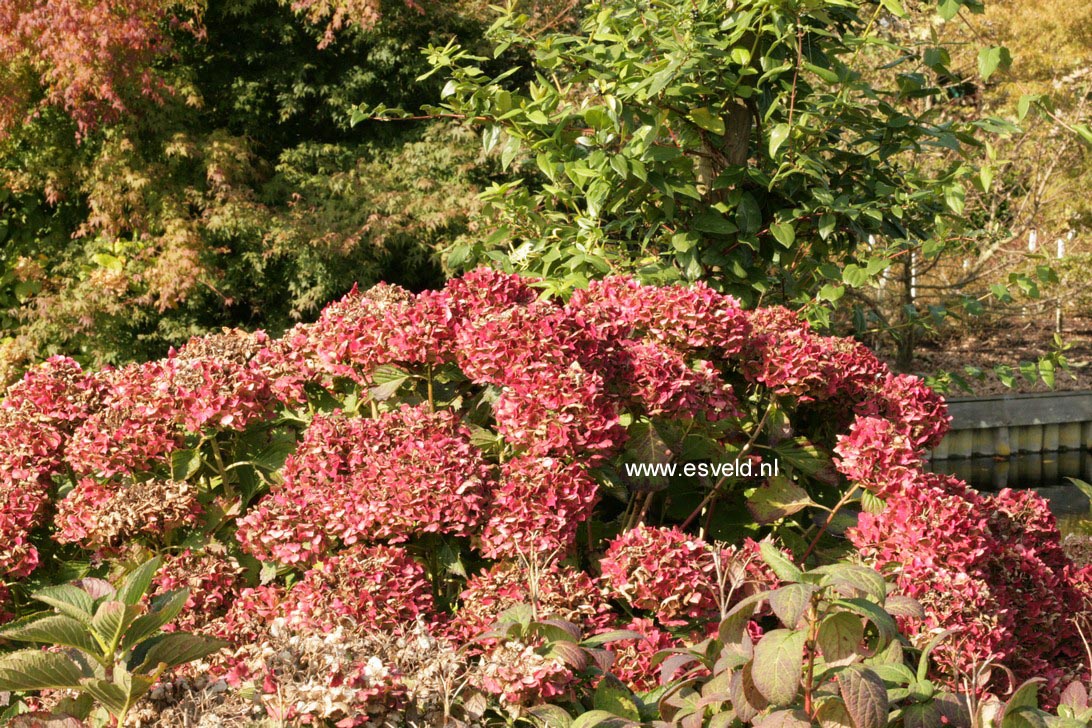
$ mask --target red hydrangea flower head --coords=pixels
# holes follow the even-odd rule
[[[287,563],[309,562],[320,556],[336,539],[344,544],[380,540],[399,543],[416,534],[439,533],[470,537],[482,520],[492,474],[480,451],[470,443],[470,432],[451,411],[431,412],[426,404],[418,407],[404,405],[373,420],[337,414],[315,417],[294,454],[286,462],[282,481],[248,515],[239,520],[238,538],[255,557]]]

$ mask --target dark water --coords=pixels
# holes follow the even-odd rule
[[[1004,488],[1031,488],[1047,499],[1063,533],[1092,532],[1092,512],[1088,498],[1065,479],[1069,476],[1092,483],[1092,450],[1035,454],[1023,453],[1004,458],[981,457],[941,460],[927,463],[926,470],[955,475],[979,491],[994,491]]]

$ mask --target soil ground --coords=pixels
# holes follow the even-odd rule
[[[932,341],[921,343],[911,372],[924,376],[946,371],[960,372],[969,365],[988,372],[984,381],[968,380],[974,394],[954,388],[948,394],[953,397],[1014,393],[1049,392],[1050,388],[1040,381],[1033,385],[1017,374],[1013,387],[1009,388],[990,372],[997,365],[1007,364],[1015,369],[1023,362],[1034,361],[1050,353],[1053,348],[1053,318],[1038,317],[1023,319],[1011,319],[972,331],[938,337]],[[1062,338],[1070,347],[1065,353],[1070,368],[1068,373],[1063,371],[1057,373],[1054,391],[1092,390],[1092,316],[1071,316],[1063,321]]]

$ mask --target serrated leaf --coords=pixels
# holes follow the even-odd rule
[[[149,640],[140,645],[133,655],[133,662],[139,664],[135,672],[148,672],[163,662],[169,669],[208,656],[227,646],[226,642],[184,632],[172,632]]]
[[[773,705],[788,705],[793,701],[799,689],[803,662],[803,653],[807,635],[805,631],[785,629],[776,629],[765,634],[755,647],[755,654],[752,666],[752,674],[755,685],[761,694]]]
[[[117,600],[105,601],[100,605],[93,618],[91,624],[92,633],[98,638],[105,650],[110,649],[119,644],[122,637],[127,629],[140,614],[140,608],[134,605],[129,605]]]
[[[88,624],[91,620],[94,607],[94,600],[88,592],[73,585],[62,585],[43,588],[30,595],[35,599],[55,608],[62,613]]]
[[[894,616],[902,616],[917,619],[924,619],[925,615],[924,609],[919,601],[910,597],[902,595],[893,594],[887,596],[884,606],[885,611]]]
[[[824,586],[831,586],[841,595],[848,598],[860,597],[868,599],[879,604],[885,603],[887,588],[884,577],[873,569],[855,564],[839,563],[813,570],[825,574],[820,584]]]
[[[1005,703],[1005,713],[1018,708],[1034,707],[1038,707],[1038,690],[1040,685],[1046,681],[1042,678],[1033,678],[1026,681],[1019,686]]]
[[[586,647],[595,647],[623,640],[638,639],[645,639],[645,635],[639,632],[631,630],[614,630],[597,634],[582,641],[582,645]]]
[[[616,728],[631,725],[631,723],[625,719],[611,714],[603,710],[592,710],[581,714],[572,723],[570,728],[593,728],[597,726],[607,726],[610,728]]]
[[[893,618],[875,604],[865,599],[853,598],[835,600],[833,604],[868,619],[876,628],[879,634],[880,642],[876,649],[880,649],[897,637],[898,631]]]
[[[769,604],[776,615],[787,628],[794,630],[810,605],[812,596],[819,590],[817,586],[809,584],[792,583],[772,591],[768,597]]]
[[[887,725],[888,709],[887,690],[882,680],[870,668],[854,665],[838,673],[837,679],[841,695],[847,710],[857,728],[883,728]]]
[[[135,569],[126,576],[119,587],[115,599],[127,605],[135,605],[140,601],[150,587],[154,576],[162,564],[162,557],[156,557],[144,563]]]
[[[61,645],[78,649],[92,655],[100,654],[101,650],[88,631],[88,627],[84,622],[67,615],[59,614],[44,617],[25,624],[13,626],[0,631],[0,637],[16,641]]]
[[[921,702],[923,703],[911,703],[903,707],[902,718],[903,728],[941,728],[944,724],[941,711],[934,701]]]
[[[370,388],[369,391],[371,399],[377,402],[382,402],[387,400],[394,396],[405,382],[408,380],[408,376],[403,378],[391,380]]]
[[[1011,56],[1009,50],[1002,46],[982,48],[979,52],[978,57],[978,66],[980,75],[984,81],[989,79],[997,70],[1007,70],[1011,65]]]
[[[578,626],[570,622],[560,620],[547,619],[534,622],[529,626],[532,632],[542,636],[549,642],[559,641],[576,643],[580,640],[581,632]]]
[[[817,636],[817,644],[824,659],[828,664],[835,665],[848,664],[856,659],[864,634],[864,628],[860,617],[850,613],[842,612],[835,612],[825,617],[820,624]]]
[[[91,695],[113,715],[117,716],[124,712],[127,712],[130,705],[129,697],[124,690],[110,681],[102,679],[85,679],[82,684],[82,688]]]
[[[891,14],[901,18],[906,17],[906,11],[900,0],[881,0],[883,7],[888,10]]]
[[[1088,708],[1089,696],[1088,691],[1084,684],[1078,680],[1074,680],[1068,684],[1061,694],[1059,700],[1060,704],[1068,706],[1077,711],[1082,711]]]
[[[187,480],[193,476],[199,471],[202,464],[202,458],[200,452],[196,449],[177,450],[171,454],[171,466],[172,478],[177,481]]]
[[[613,715],[639,722],[641,718],[637,702],[633,694],[622,682],[612,675],[607,674],[603,677],[593,696],[593,705],[595,709],[603,710]]]
[[[78,687],[83,676],[82,672],[76,663],[64,654],[45,652],[38,650],[25,650],[0,656],[0,691],[20,691],[50,689],[72,689]]]
[[[809,728],[813,724],[806,712],[802,710],[779,710],[764,716],[754,723],[755,728]]]
[[[759,486],[747,501],[748,509],[757,521],[762,524],[772,523],[800,511],[814,503],[806,491],[787,477],[779,476],[768,479],[765,484]]]
[[[184,588],[169,592],[157,598],[152,604],[149,612],[137,618],[126,631],[121,645],[123,649],[130,649],[156,632],[176,617],[184,607],[189,597],[189,590]]]
[[[588,654],[576,644],[571,642],[558,641],[550,644],[546,654],[549,657],[557,657],[568,666],[577,671],[582,671],[587,667],[588,661]]]
[[[732,607],[719,624],[718,635],[723,644],[734,644],[739,643],[746,631],[746,626],[758,605],[768,595],[765,593],[758,593],[747,597]]]
[[[546,704],[532,707],[528,709],[528,713],[545,728],[571,728],[573,720],[569,713],[559,706]]]
[[[844,703],[839,699],[830,699],[825,701],[821,704],[816,712],[815,717],[821,728],[856,728],[853,723]]]
[[[761,541],[760,546],[760,555],[778,578],[784,581],[795,582],[800,581],[803,575],[802,571],[787,559],[783,555],[770,541]]]
[[[769,706],[769,702],[754,683],[753,674],[753,663],[748,663],[741,669],[732,673],[729,682],[728,692],[735,712],[740,721],[746,723],[752,720]]]

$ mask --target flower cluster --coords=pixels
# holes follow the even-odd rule
[[[194,485],[186,481],[158,480],[125,483],[113,481],[104,483],[85,477],[69,495],[58,503],[55,521],[58,531],[55,538],[60,543],[79,543],[86,548],[94,550],[120,546],[123,542],[143,534],[154,538],[168,534],[182,526],[194,524],[201,511]]]
[[[519,456],[501,465],[499,479],[488,507],[481,535],[481,553],[490,558],[511,558],[538,553],[566,554],[575,541],[578,528],[589,518],[597,501],[598,484],[581,464],[565,464],[557,459]]]
[[[523,564],[509,561],[502,562],[469,578],[465,588],[460,595],[461,607],[456,610],[451,626],[451,633],[462,641],[473,639],[490,628],[505,611],[519,604],[531,604],[538,619],[557,619],[575,624],[588,634],[596,633],[612,623],[615,617],[595,581],[585,572],[553,563],[546,566],[539,564]]]
[[[169,557],[153,579],[152,598],[176,589],[185,588],[189,590],[188,598],[179,615],[167,628],[171,629],[198,632],[211,631],[218,620],[222,619],[238,597],[244,585],[242,568],[237,560],[229,555],[208,551],[200,553],[187,549],[180,553]]]
[[[979,495],[955,478],[920,473],[913,484],[891,492],[884,510],[880,514],[863,513],[848,536],[869,564],[894,576],[900,591],[921,601],[927,610],[923,630],[910,629],[926,641],[929,629],[952,629],[952,637],[936,649],[935,659],[951,676],[965,674],[992,659],[1014,671],[1018,681],[1035,676],[1048,678],[1051,689],[1072,679],[1082,667],[1079,633],[1070,618],[1088,608],[1070,563],[1061,550],[1059,533],[1041,498],[1031,493],[1001,492],[994,496]]]
[[[217,628],[223,637],[239,648],[265,635],[271,621],[280,617],[291,630],[327,632],[340,625],[359,624],[377,630],[396,630],[415,623],[419,618],[430,624],[438,619],[429,581],[423,567],[402,548],[394,546],[365,546],[359,544],[314,564],[291,589],[269,586],[243,589]]]
[[[619,598],[633,608],[654,614],[660,626],[676,627],[695,622],[707,622],[725,615],[733,602],[746,595],[757,583],[767,587],[776,586],[776,578],[757,566],[755,555],[756,544],[749,540],[741,551],[731,547],[714,547],[677,529],[638,525],[611,541],[600,563],[603,581],[612,597]]]
[[[283,482],[248,515],[239,520],[238,538],[254,555],[287,563],[309,562],[323,553],[335,539],[346,545],[366,540],[403,541],[416,534],[440,533],[469,537],[481,520],[491,474],[479,450],[470,443],[470,431],[449,411],[432,412],[427,406],[404,406],[373,420],[336,414],[314,418],[296,452],[285,465]]]
[[[11,386],[0,408],[0,436],[4,444],[0,459],[0,573],[16,578],[25,577],[39,564],[38,550],[31,542],[30,532],[44,521],[48,509],[53,476],[64,468],[63,454],[64,447],[74,428],[96,408],[102,393],[98,380],[85,374],[75,361],[55,356],[27,374],[24,379]]]

